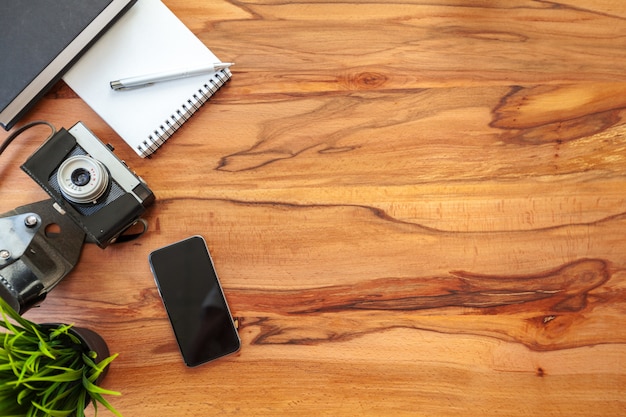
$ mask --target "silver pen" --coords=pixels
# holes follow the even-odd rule
[[[124,90],[148,86],[158,82],[162,82],[184,78],[215,72],[229,67],[235,64],[231,63],[213,63],[206,66],[194,68],[177,69],[155,73],[124,78],[110,82],[110,87],[114,90]]]

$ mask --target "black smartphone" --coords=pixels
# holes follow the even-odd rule
[[[187,366],[193,367],[238,351],[241,345],[240,339],[205,241],[202,236],[194,236],[156,250],[150,253],[149,262],[158,289],[169,318],[184,361]]]

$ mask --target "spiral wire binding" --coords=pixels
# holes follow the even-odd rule
[[[137,148],[143,158],[153,153],[162,145],[203,105],[231,78],[231,73],[228,69],[224,69],[217,72],[200,88],[167,119],[156,129]]]

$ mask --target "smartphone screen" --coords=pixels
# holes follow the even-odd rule
[[[235,352],[239,350],[241,343],[205,241],[201,236],[193,236],[184,240],[156,250],[149,255],[149,261],[152,272],[177,340],[183,359],[187,366],[193,367]]]

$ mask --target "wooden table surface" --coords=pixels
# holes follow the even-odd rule
[[[103,249],[86,244],[78,265],[39,307],[24,314],[32,320],[72,322],[99,331],[119,355],[103,385],[124,395],[108,398],[126,417],[187,416],[624,416],[626,412],[626,4],[622,0],[490,1],[483,0],[325,1],[238,1],[164,0],[167,4],[220,59],[235,62],[232,80],[151,159],[141,160],[66,84],[58,83],[22,121],[46,119],[60,128],[82,121],[148,182],[158,199],[145,215],[150,230],[138,240]],[[238,319],[243,346],[238,354],[191,370],[184,366],[147,262],[149,251],[194,234],[206,237],[234,316]],[[24,133],[0,158],[0,213],[48,197],[19,167],[48,134],[44,126]]]

